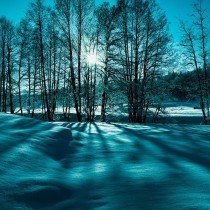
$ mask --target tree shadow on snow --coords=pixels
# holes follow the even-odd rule
[[[190,192],[197,192],[195,188],[199,185],[206,184],[204,189],[199,189],[199,195],[210,195],[210,186],[204,182],[200,182],[201,179],[197,173],[201,173],[203,168],[207,174],[210,170],[210,158],[207,153],[210,147],[209,142],[203,142],[204,134],[195,130],[192,132],[188,131],[186,127],[179,127],[175,130],[170,126],[161,126],[144,127],[139,130],[130,128],[119,124],[109,124],[110,129],[115,129],[119,130],[119,134],[110,135],[103,130],[103,126],[96,123],[71,123],[64,126],[83,133],[80,137],[85,139],[80,139],[82,146],[69,152],[69,165],[66,169],[76,173],[79,167],[81,168],[85,178],[81,182],[79,176],[74,179],[78,181],[76,187],[68,187],[60,186],[50,187],[46,186],[34,194],[34,192],[29,193],[29,204],[33,203],[33,199],[39,192],[51,195],[54,200],[51,204],[46,200],[40,202],[47,202],[46,206],[50,209],[94,209],[98,207],[105,209],[190,209],[201,209],[198,203],[196,207],[196,201],[198,197],[193,197]],[[209,134],[205,133],[205,138],[209,139]],[[200,171],[196,171],[197,166]],[[195,182],[196,178],[200,181]],[[67,186],[70,185],[68,180]],[[58,191],[61,195],[57,195]],[[200,196],[200,200],[204,202]]]

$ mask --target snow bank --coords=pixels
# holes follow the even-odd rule
[[[80,137],[84,145],[75,153],[68,175],[69,179],[69,183],[74,183],[77,187],[74,197],[78,199],[68,200],[61,209],[103,209],[116,210],[114,209],[147,210],[151,209],[158,210],[182,210],[195,209],[199,210],[210,209],[210,184],[209,180],[210,174],[210,126],[174,125],[157,125],[153,124],[149,125],[111,123],[112,124],[100,123],[58,123],[61,125],[71,128],[74,138],[84,132],[85,136]]]
[[[176,125],[155,125],[88,123],[59,123],[55,124],[45,123],[35,120],[8,115],[0,115],[0,210],[87,210],[107,210],[126,209],[135,210],[142,209],[167,210],[210,209],[210,184],[209,180],[210,174],[210,126]],[[61,125],[66,128],[57,126]]]
[[[56,172],[61,170],[61,163],[68,153],[70,143],[72,139],[72,134],[70,129],[44,122],[28,118],[12,115],[4,114],[0,114],[0,173],[1,177],[0,182],[0,209],[4,210],[15,209],[31,209],[31,207],[26,205],[26,201],[30,201],[30,203],[34,203],[34,208],[39,208],[39,203],[48,202],[52,203],[51,199],[58,200],[59,191],[62,187],[62,184],[58,184],[58,180],[52,181],[56,175]]]

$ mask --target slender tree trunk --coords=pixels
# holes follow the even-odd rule
[[[32,109],[31,118],[34,118],[35,105],[36,99],[36,93],[37,79],[37,75],[38,71],[37,73],[38,69],[37,68],[38,66],[36,56],[37,58],[37,53],[35,48],[34,59],[35,57],[34,62],[34,72],[33,83],[33,87],[32,85],[33,89],[33,94],[32,105]]]
[[[2,78],[2,87],[1,85],[2,89],[2,112],[6,112],[6,86],[5,88],[6,84],[6,73],[5,58],[5,52],[6,54],[5,48],[6,42],[5,38],[2,38],[2,74],[1,72]]]
[[[78,11],[78,97],[79,109],[80,114],[81,112],[81,63],[82,47],[82,4],[81,0],[79,0]]]
[[[198,65],[197,58],[195,50],[193,41],[192,37],[190,33],[188,33],[188,37],[190,42],[191,49],[193,57],[193,59],[195,67],[197,74],[199,88],[200,96],[200,102],[201,108],[203,115],[204,123],[206,123],[206,119],[207,115],[206,117],[205,106],[203,92],[202,87],[200,74]]]
[[[28,72],[27,70],[28,74],[28,114],[30,114],[31,106],[31,66],[30,62],[31,62],[29,57],[27,61],[28,67]],[[21,111],[22,109],[22,101],[20,105],[21,105]],[[21,100],[21,97],[20,98]]]
[[[107,107],[108,95],[107,91],[108,87],[108,54],[109,48],[107,44],[105,54],[105,60],[106,58],[105,62],[104,73],[103,85],[102,100],[101,115],[101,120],[102,122],[106,122],[106,117]]]
[[[68,28],[69,34],[68,38],[69,46],[69,56],[70,62],[69,66],[70,70],[70,78],[73,94],[73,95],[75,106],[77,117],[78,122],[82,122],[82,117],[79,107],[78,95],[76,85],[75,73],[74,69],[73,58],[73,51],[72,46],[71,35],[70,30],[71,32],[70,25],[70,21],[69,24],[69,30]]]
[[[13,87],[12,82],[12,67],[13,69],[11,62],[11,40],[9,40],[9,42],[7,46],[7,61],[8,77],[8,81],[9,97],[10,113],[13,114],[14,114],[13,96],[13,92],[12,91]]]
[[[22,61],[23,48],[21,44],[21,49],[20,54],[18,68],[18,96],[19,100],[20,112],[22,116],[23,114],[22,106],[22,102],[21,87],[21,75]]]
[[[39,24],[40,40],[40,54],[41,58],[40,56],[41,62],[41,74],[43,79],[44,97],[46,105],[47,113],[47,117],[48,121],[52,121],[51,116],[50,108],[49,103],[47,88],[47,84],[45,72],[45,67],[44,54],[43,37],[42,27],[41,18],[39,18]]]

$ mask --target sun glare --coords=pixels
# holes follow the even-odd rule
[[[97,57],[96,53],[91,53],[87,55],[87,61],[89,65],[95,65],[96,64],[98,60],[97,61]]]

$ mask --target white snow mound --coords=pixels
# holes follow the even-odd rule
[[[174,125],[160,125],[154,124],[148,125],[108,123],[62,123],[52,124],[12,115],[0,114],[0,210],[104,210],[128,209],[135,210],[141,209],[170,210],[180,210],[197,209],[201,210],[210,209],[210,158],[209,154],[210,148],[210,126]]]
[[[72,134],[70,129],[33,119],[12,115],[4,114],[0,114],[0,173],[1,177],[0,182],[0,209],[33,209],[29,206],[26,206],[25,202],[26,200],[33,204],[34,203],[33,207],[39,209],[38,203],[51,202],[57,198],[62,184],[58,184],[58,181],[52,181],[57,174],[56,172],[62,170],[61,163],[69,151],[70,143],[72,139]]]

